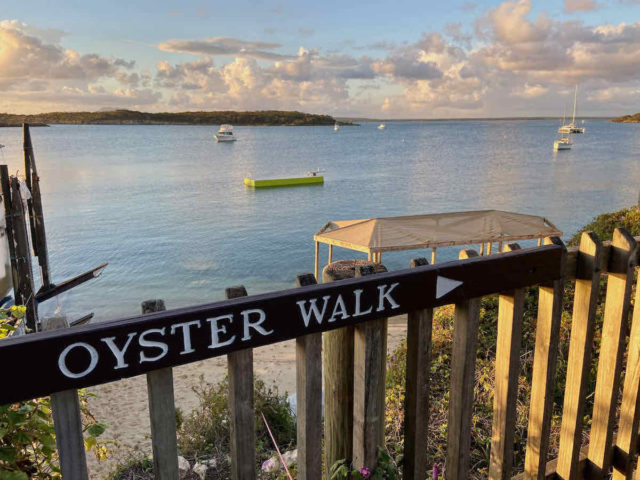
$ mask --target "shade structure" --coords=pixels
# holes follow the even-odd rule
[[[314,237],[315,243],[325,243],[367,253],[375,260],[381,252],[473,244],[477,243],[506,242],[528,239],[542,238],[548,236],[561,236],[562,232],[552,223],[544,217],[497,210],[484,210],[435,214],[332,221],[328,222]]]

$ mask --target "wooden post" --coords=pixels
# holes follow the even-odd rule
[[[13,229],[13,218],[11,200],[11,195],[10,178],[7,165],[0,165],[0,179],[2,190],[2,194],[4,206],[6,229],[5,228],[8,243],[12,274],[12,284],[15,290],[17,290],[19,283],[19,277],[16,252],[15,251],[15,241]]]
[[[354,336],[354,375],[353,414],[353,466],[358,469],[365,466],[373,470],[377,463],[377,456],[378,448],[384,445],[386,357],[387,343],[387,319],[383,318],[356,325]],[[375,274],[376,270],[370,265],[363,265],[356,268],[355,277]]]
[[[474,298],[455,304],[453,343],[452,347],[450,405],[449,404],[446,468],[445,475],[447,480],[466,480],[469,476],[471,453],[470,449],[475,377],[475,370],[480,303],[480,298]],[[465,259],[479,256],[476,251],[469,249],[460,252],[459,259]]]
[[[543,241],[543,237],[539,237],[537,240],[537,246],[541,246]]]
[[[583,417],[586,389],[591,361],[595,314],[598,298],[601,259],[603,250],[602,245],[596,234],[592,232],[586,232],[582,234],[577,262],[574,303],[566,381],[560,437],[559,452],[556,472],[564,480],[575,480],[578,475],[579,453],[582,439]]]
[[[88,480],[88,476],[83,435],[83,428],[80,407],[77,390],[73,389],[51,394],[51,407],[54,423],[59,460],[62,477],[66,480]],[[63,317],[53,317],[43,325],[43,330],[53,330],[68,327],[67,319]]]
[[[28,201],[29,218],[31,227],[33,247],[34,254],[38,257],[43,285],[44,290],[51,285],[47,245],[42,203],[40,188],[39,184],[40,180],[38,174],[28,124],[23,124],[23,147],[24,151],[26,183],[32,197]]]
[[[503,250],[503,241],[500,241],[498,244],[498,253],[502,252]]]
[[[487,247],[487,255],[491,255],[492,251],[493,242],[492,244],[492,242],[488,242]]]
[[[338,461],[344,459],[351,461],[353,452],[354,368],[354,326],[349,326],[322,333],[323,372],[324,386],[324,434],[325,456],[325,471],[327,475],[332,465]],[[323,283],[352,277],[355,273],[348,273],[334,270],[331,263],[323,271]]]
[[[297,448],[298,452],[297,463],[297,480],[321,480],[322,476],[322,333],[316,333],[296,338],[296,376],[297,410],[296,414],[297,424]],[[317,284],[316,279],[312,274],[297,275],[296,282],[298,287]]]
[[[25,216],[20,189],[20,182],[16,177],[12,177],[11,184],[11,191],[12,223],[15,246],[16,265],[18,272],[17,286],[14,282],[15,304],[26,306],[26,315],[27,327],[35,332],[38,323],[37,310],[37,306],[35,298],[30,248]]]
[[[539,287],[538,313],[536,325],[534,359],[531,386],[531,394],[524,477],[528,480],[545,480],[545,475],[553,406],[554,381],[555,377],[565,278],[557,280]],[[564,246],[563,267],[566,267],[566,250],[562,241],[557,237],[545,238],[545,245],[554,244]]]
[[[591,473],[602,478],[609,474],[612,458],[612,441],[622,368],[622,359],[625,346],[630,299],[635,267],[635,257],[636,243],[633,237],[624,229],[616,228],[613,235],[609,257],[607,289],[596,383],[587,467]]]
[[[233,480],[256,480],[255,464],[256,455],[255,446],[254,380],[253,367],[253,349],[245,349],[227,354],[229,379],[229,406],[231,421],[230,426],[231,442],[231,467]],[[229,299],[246,296],[247,292],[244,286],[236,286],[225,289],[225,297]]]
[[[314,270],[316,279],[320,278],[319,277],[319,242],[315,241],[315,266]]]
[[[636,447],[638,443],[638,431],[640,424],[640,275],[636,287],[636,294],[629,343],[625,376],[622,399],[620,410],[621,414],[614,452],[614,459],[613,480],[632,480],[634,472],[634,460],[636,456]],[[616,457],[622,460],[615,462]]]
[[[428,408],[430,363],[432,344],[431,338],[432,330],[433,308],[408,312],[407,333],[406,380],[404,430],[404,455],[403,476],[404,480],[424,480],[427,467],[427,447],[429,412]],[[426,258],[416,258],[411,260],[411,268],[428,265]]]
[[[489,472],[489,479],[496,480],[506,480],[510,478],[513,462],[514,439],[516,424],[516,407],[520,361],[520,349],[521,345],[524,307],[524,289],[517,289],[513,291],[499,296],[498,325],[495,367],[495,375],[493,417]],[[512,243],[507,245],[506,251],[520,250],[518,244]]]
[[[483,241],[480,245],[480,253],[479,251],[480,256],[483,256],[484,254],[485,248],[485,244]]]
[[[333,245],[331,244],[329,244],[328,259],[328,264],[332,263],[333,249]]]
[[[431,264],[435,264],[436,263],[437,247],[433,247],[432,249],[431,260]]]
[[[162,480],[175,480],[178,476],[178,451],[177,447],[174,390],[172,368],[168,367],[151,372],[146,375],[147,379],[149,410],[154,470],[155,478]],[[164,300],[150,300],[142,302],[141,306],[142,314],[166,310]]]

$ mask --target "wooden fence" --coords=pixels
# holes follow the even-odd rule
[[[298,276],[298,288],[249,297],[243,287],[228,288],[225,301],[194,307],[166,311],[161,303],[144,304],[142,316],[85,326],[56,329],[0,341],[0,363],[23,366],[5,372],[0,404],[52,394],[58,446],[64,479],[87,479],[76,389],[141,374],[147,374],[155,473],[158,479],[178,479],[173,390],[172,367],[227,354],[230,382],[232,478],[246,480],[256,479],[254,422],[252,348],[296,338],[298,416],[298,479],[321,479],[322,335],[331,330],[353,328],[353,364],[347,365],[353,390],[351,422],[325,428],[325,455],[338,441],[347,444],[355,467],[374,465],[384,420],[384,368],[387,316],[408,313],[405,419],[405,456],[403,479],[425,479],[432,319],[434,307],[455,304],[445,478],[453,480],[468,478],[470,471],[470,446],[480,303],[481,296],[499,293],[499,306],[493,417],[489,479],[506,479],[512,476],[517,386],[520,362],[525,287],[540,286],[524,478],[604,478],[612,472],[615,478],[633,478],[638,447],[640,368],[640,307],[629,322],[630,300],[636,264],[636,240],[623,230],[616,230],[612,243],[603,244],[592,234],[584,234],[579,248],[567,250],[558,238],[545,239],[545,245],[524,250],[511,243],[504,253],[481,257],[472,249],[461,252],[459,261],[429,266],[425,259],[414,259],[411,269],[377,274],[363,269],[356,278],[317,285],[312,275]],[[575,279],[575,295],[558,459],[548,462],[549,437],[564,286],[567,279]],[[596,309],[603,272],[608,275],[589,447],[581,451],[588,375],[591,363]],[[621,385],[625,346],[628,350],[625,383]],[[327,404],[324,420],[336,417]],[[622,394],[622,403],[617,421],[617,400]]]

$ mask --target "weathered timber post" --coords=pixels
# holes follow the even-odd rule
[[[354,362],[353,431],[353,466],[358,469],[364,466],[372,469],[376,466],[378,448],[384,445],[384,426],[386,362],[387,338],[387,318],[376,319],[355,326],[354,337]],[[356,267],[355,274],[356,278],[387,270],[378,263],[375,268],[371,265],[360,265]]]
[[[325,472],[329,472],[332,465],[339,460],[346,459],[351,461],[353,450],[353,414],[354,360],[354,326],[350,326],[323,333],[322,349],[323,353],[324,405]],[[354,277],[357,266],[364,265],[376,265],[372,262],[360,260],[343,260],[327,265],[323,270],[323,283],[345,279]]]
[[[26,313],[27,327],[33,331],[37,329],[37,306],[35,298],[31,257],[28,234],[20,189],[20,181],[15,177],[11,177],[11,193],[12,223],[15,246],[15,258],[18,274],[17,284],[14,282],[15,303],[26,307]]]
[[[80,407],[77,390],[73,389],[51,394],[51,407],[54,423],[59,461],[62,477],[66,480],[88,480],[88,475],[83,435],[83,428]],[[55,317],[48,320],[43,326],[43,330],[53,330],[69,327],[65,317]]]
[[[147,374],[148,397],[152,443],[154,473],[157,480],[173,480],[178,478],[178,451],[177,447],[174,390],[172,368],[168,367],[153,371]],[[166,310],[164,300],[148,300],[141,303],[142,314],[146,314]]]
[[[489,472],[489,480],[506,480],[510,478],[513,464],[514,438],[516,426],[516,413],[519,371],[520,367],[520,349],[522,341],[523,316],[524,311],[524,288],[499,294],[498,326],[495,367],[495,376],[492,431]],[[505,247],[506,252],[520,250],[519,244],[511,243]]]
[[[228,401],[231,420],[230,424],[231,462],[232,476],[233,480],[255,480],[256,477],[255,431],[254,394],[253,350],[249,348],[227,354],[229,381],[229,397]],[[225,297],[229,299],[246,296],[247,292],[243,285],[226,288]]]
[[[477,350],[480,298],[474,298],[456,303],[454,313],[454,326],[451,367],[451,383],[450,404],[448,416],[447,453],[445,476],[446,480],[460,480],[469,478],[471,451],[472,418],[474,394],[476,354]],[[459,259],[465,259],[479,256],[476,251],[469,249],[460,252]]]
[[[31,193],[31,198],[27,200],[34,254],[38,257],[43,285],[44,289],[49,288],[51,284],[46,237],[40,188],[39,184],[40,180],[38,175],[32,143],[28,124],[23,124],[23,146],[24,152],[26,184]]]
[[[12,274],[12,286],[17,289],[19,280],[17,260],[15,249],[15,240],[13,230],[13,221],[11,199],[11,195],[10,178],[7,165],[0,165],[0,180],[4,205],[5,221],[6,226],[5,230],[8,243]]]
[[[625,347],[625,340],[628,329],[630,302],[635,270],[636,241],[625,229],[615,228],[612,239],[608,265],[608,277],[602,330],[603,334],[599,354],[594,403],[587,463],[588,474],[603,478],[608,476],[613,457],[612,441],[619,396],[622,363]]]
[[[566,384],[562,416],[556,474],[565,480],[575,480],[579,475],[578,469],[579,455],[582,440],[583,416],[586,399],[586,390],[591,364],[591,358],[596,310],[600,285],[601,267],[603,251],[602,244],[594,232],[584,232],[581,237],[580,246],[577,260],[575,292],[567,368]]]
[[[297,480],[321,480],[322,476],[322,333],[315,333],[296,338],[296,387],[297,448],[298,452],[297,463]],[[296,281],[298,287],[318,284],[313,274],[304,274],[297,276]]]
[[[432,328],[433,308],[408,312],[407,333],[406,381],[404,432],[404,455],[403,478],[407,480],[424,480],[427,466],[427,444],[429,415],[428,411],[430,363],[432,343]],[[426,258],[416,258],[411,260],[411,268],[429,265]]]
[[[563,275],[560,279],[540,285],[539,290],[538,311],[536,324],[533,369],[531,383],[531,394],[525,463],[524,478],[528,480],[545,480],[546,467],[553,410],[553,396],[560,329],[565,279],[567,251],[560,237],[546,237],[544,245],[556,244],[563,248],[562,265]]]

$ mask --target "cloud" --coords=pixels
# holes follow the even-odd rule
[[[591,11],[595,10],[600,6],[593,0],[565,0],[565,6],[564,11],[567,13],[572,13],[582,11]]]
[[[158,49],[165,51],[183,53],[188,53],[198,55],[223,56],[228,56],[250,58],[275,61],[290,58],[291,56],[276,53],[269,51],[282,47],[279,43],[259,41],[248,41],[227,37],[214,37],[201,40],[181,40],[173,39],[159,44]]]

